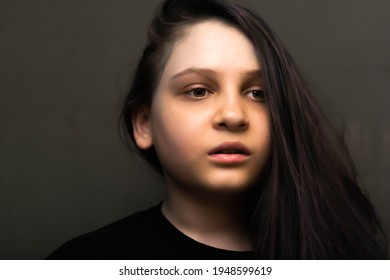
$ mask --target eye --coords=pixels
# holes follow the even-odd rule
[[[199,87],[196,87],[186,92],[186,94],[190,97],[197,99],[201,99],[207,97],[210,93],[207,89]]]
[[[247,95],[252,99],[262,102],[264,102],[265,98],[264,97],[264,91],[262,90],[252,90],[250,91],[249,91],[245,94]]]

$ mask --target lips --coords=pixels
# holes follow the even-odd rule
[[[229,165],[243,163],[248,159],[250,155],[250,151],[246,146],[239,142],[226,142],[217,146],[209,151],[208,154],[211,161],[218,164]]]
[[[212,149],[208,152],[209,155],[218,154],[235,154],[250,155],[250,151],[249,150],[246,146],[239,142],[225,142],[220,145],[219,145]]]

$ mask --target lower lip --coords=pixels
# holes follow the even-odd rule
[[[245,162],[249,157],[249,155],[241,154],[213,154],[209,155],[210,158],[213,162],[223,164],[237,164]]]

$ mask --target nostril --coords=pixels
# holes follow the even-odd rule
[[[222,129],[239,130],[243,130],[248,128],[248,122],[246,121],[234,122],[228,121],[226,122],[220,122],[218,125],[218,127]]]

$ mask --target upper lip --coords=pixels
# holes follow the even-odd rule
[[[243,144],[239,142],[225,142],[211,149],[208,153],[209,155],[214,154],[221,153],[225,151],[237,151],[237,153],[248,155],[250,154],[250,150]]]

